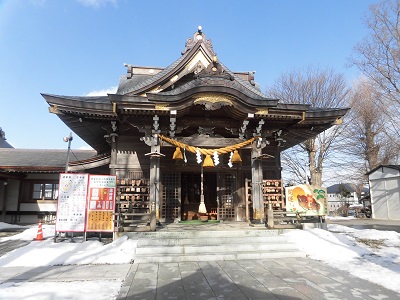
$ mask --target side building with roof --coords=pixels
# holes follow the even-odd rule
[[[380,165],[367,173],[369,178],[371,207],[372,211],[372,218],[379,219],[396,220],[400,220],[400,165]]]
[[[65,172],[67,157],[67,150],[39,149],[16,149],[0,140],[0,198],[1,216],[0,221],[11,223],[35,223],[40,219],[47,221],[53,221],[55,217],[58,193],[59,174]],[[109,172],[102,162],[98,168],[96,162],[103,159],[109,160],[109,156],[97,156],[97,152],[93,150],[73,150],[73,159],[71,159],[71,169],[75,159],[87,165],[84,169],[76,165],[75,172],[90,172],[94,174],[99,173],[101,174]],[[88,164],[91,164],[88,169]]]

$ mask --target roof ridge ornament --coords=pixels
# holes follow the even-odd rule
[[[188,38],[185,44],[185,49],[180,53],[183,55],[193,48],[193,46],[197,44],[199,42],[203,43],[209,51],[211,51],[212,54],[215,54],[213,49],[212,42],[209,38],[208,40],[205,35],[202,31],[202,26],[198,26],[198,28],[197,33],[196,31],[193,37],[194,38]]]

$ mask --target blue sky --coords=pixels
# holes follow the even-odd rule
[[[62,139],[71,132],[57,116],[49,113],[47,104],[39,93],[80,96],[96,91],[106,90],[117,86],[120,76],[126,73],[125,63],[142,66],[166,67],[180,57],[187,38],[192,37],[200,24],[203,31],[212,42],[220,61],[233,71],[256,71],[255,78],[263,92],[283,73],[312,66],[334,69],[337,73],[343,73],[350,82],[358,76],[358,70],[346,67],[353,48],[367,33],[363,20],[371,4],[378,1],[366,0],[262,0],[257,1],[221,0],[184,1],[172,0],[167,1],[111,0],[0,0],[0,127],[5,131],[7,140],[14,148],[66,149],[67,145]],[[71,146],[75,149],[88,147],[82,140],[75,136]]]

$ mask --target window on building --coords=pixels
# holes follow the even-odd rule
[[[33,199],[36,200],[56,200],[58,197],[58,184],[48,183],[37,183],[33,184]]]

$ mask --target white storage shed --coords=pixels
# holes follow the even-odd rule
[[[400,165],[381,165],[367,173],[369,177],[372,212],[372,218],[379,219],[400,220]]]

